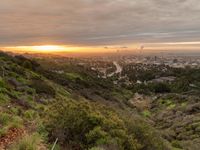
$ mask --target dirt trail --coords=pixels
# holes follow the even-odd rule
[[[13,143],[20,137],[26,134],[25,130],[24,129],[12,128],[13,129],[9,129],[8,133],[4,136],[3,135],[0,139],[0,150],[6,150],[9,145]]]
[[[8,133],[4,136],[3,135],[0,139],[0,150],[8,150],[9,146],[15,143],[16,142],[21,138],[29,134],[28,131],[25,130],[25,129],[11,128],[13,129],[9,129]],[[47,145],[41,142],[38,146],[38,150],[47,150]]]

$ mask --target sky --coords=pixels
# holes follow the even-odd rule
[[[64,45],[70,47],[104,47],[104,49],[111,47],[124,47],[122,48],[136,47],[140,45],[144,45],[152,48],[165,46],[173,47],[200,48],[200,0],[0,0],[0,47],[30,46],[43,45]]]

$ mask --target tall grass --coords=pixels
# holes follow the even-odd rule
[[[0,137],[5,135],[7,133],[10,128],[21,128],[23,126],[23,122],[21,118],[17,116],[12,116],[6,113],[1,113],[0,118],[0,126],[2,126],[0,129]]]
[[[13,145],[11,146],[10,150],[38,150],[38,145],[40,144],[41,140],[41,138],[39,134],[34,134],[32,135],[28,135],[23,138],[19,141]]]

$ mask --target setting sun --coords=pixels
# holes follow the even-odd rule
[[[5,47],[5,50],[11,51],[26,52],[39,52],[43,53],[54,52],[58,52],[69,51],[72,49],[66,46],[58,45],[40,45],[38,46],[21,46],[9,47]]]
[[[63,51],[67,49],[65,46],[61,46],[51,45],[44,45],[40,46],[35,46],[29,47],[33,50],[47,52],[48,52]]]
[[[87,52],[85,53],[90,52],[106,52],[104,51],[109,49],[105,49],[99,46],[98,48],[98,46],[90,47],[81,47],[66,45],[36,45],[34,46],[18,46],[4,47],[0,47],[1,48],[5,50],[6,51],[18,52],[18,53],[22,52],[22,53],[26,52],[39,53],[48,53],[65,52],[84,52],[82,53]],[[111,50],[112,51],[113,51],[112,47]]]

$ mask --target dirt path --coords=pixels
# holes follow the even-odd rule
[[[16,142],[21,138],[29,134],[28,131],[24,130],[26,129],[11,128],[13,129],[9,129],[8,133],[4,136],[0,138],[0,150],[8,150],[9,146],[10,146]],[[37,149],[40,150],[48,150],[47,147],[47,145],[41,142],[38,146]]]
[[[20,137],[26,134],[26,133],[24,129],[12,128],[13,129],[9,129],[8,133],[4,136],[0,138],[0,150],[6,150],[9,145],[13,143]]]

